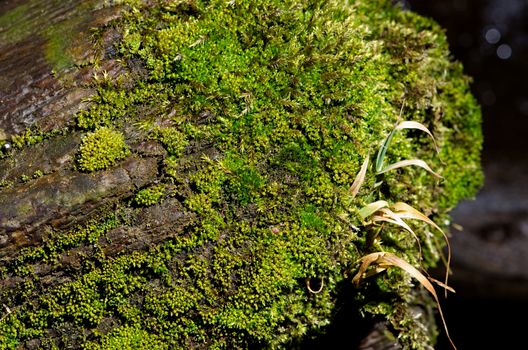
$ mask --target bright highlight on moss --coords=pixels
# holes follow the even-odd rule
[[[141,190],[135,195],[134,199],[134,203],[140,206],[149,206],[160,202],[165,194],[165,185],[159,184]]]
[[[91,172],[105,169],[113,165],[118,161],[126,157],[130,152],[125,142],[123,134],[119,132],[106,127],[101,127],[95,131],[87,134],[82,140],[79,150],[77,162],[80,170],[82,171]]]

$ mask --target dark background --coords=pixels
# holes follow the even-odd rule
[[[482,107],[484,137],[483,164],[486,178],[484,187],[475,200],[462,203],[453,213],[454,221],[463,227],[463,231],[452,229],[451,243],[454,255],[452,285],[458,292],[442,302],[451,335],[459,349],[527,349],[526,342],[528,303],[528,0],[408,0],[403,2],[404,6],[425,16],[433,18],[445,28],[453,56],[464,64],[465,72],[473,78],[472,89]],[[449,349],[446,340],[442,337],[437,349]]]

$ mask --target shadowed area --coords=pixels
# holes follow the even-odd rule
[[[453,228],[451,241],[453,252],[453,275],[450,280],[458,293],[447,301],[447,318],[455,338],[463,349],[504,348],[515,348],[524,342],[524,331],[511,315],[515,313],[523,316],[528,310],[528,219],[528,159],[525,154],[528,147],[528,96],[527,92],[528,72],[525,65],[528,58],[528,2],[521,0],[458,0],[436,1],[411,0],[405,2],[410,9],[435,19],[444,27],[452,50],[456,58],[462,61],[466,72],[473,78],[472,89],[482,107],[483,117],[484,145],[483,159],[485,175],[485,184],[475,200],[461,203],[453,212],[454,222],[462,226],[462,231]],[[440,349],[448,349],[447,345],[443,343]]]

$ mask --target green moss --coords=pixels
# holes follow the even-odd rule
[[[118,328],[104,337],[100,344],[85,344],[84,349],[125,350],[134,350],[132,349],[140,350],[144,349],[161,350],[170,348],[157,337],[141,329],[132,327],[125,326],[125,327]]]
[[[165,187],[162,183],[157,185],[154,185],[139,191],[136,194],[134,198],[134,203],[140,206],[149,206],[157,203],[161,201],[165,194]]]
[[[37,128],[28,128],[23,132],[11,136],[11,143],[14,149],[20,149],[24,147],[31,146],[38,144],[45,140],[68,133],[69,131],[67,127],[60,129],[54,129],[46,132],[41,130]]]
[[[145,188],[119,203],[127,213],[109,228],[71,232],[38,248],[22,252],[17,263],[3,274],[15,275],[27,282],[28,292],[7,289],[6,298],[17,310],[1,324],[1,336],[11,348],[35,338],[79,348],[83,337],[89,337],[88,348],[123,346],[165,346],[171,348],[295,348],[306,338],[321,333],[333,319],[341,293],[357,269],[357,259],[375,250],[389,251],[424,269],[438,263],[440,234],[426,232],[426,225],[412,224],[422,243],[423,260],[413,236],[389,224],[379,228],[365,225],[357,214],[360,207],[379,199],[407,202],[441,223],[458,200],[473,195],[482,179],[479,163],[481,136],[479,111],[460,66],[450,60],[444,33],[435,23],[391,5],[388,0],[352,1],[245,0],[233,2],[217,0],[168,2],[125,1],[131,8],[116,24],[123,34],[119,47],[122,62],[141,62],[145,71],[142,79],[127,84],[102,82],[88,109],[77,114],[77,127],[89,131],[81,143],[77,160],[80,171],[94,171],[112,166],[129,153],[127,146],[159,142],[166,152],[157,156],[163,171]],[[389,269],[352,290],[358,314],[385,319],[404,348],[421,349],[431,347],[433,331],[411,311],[418,304],[427,309],[432,303],[402,270]],[[404,132],[396,134],[386,155],[387,163],[410,158],[421,158],[445,178],[441,183],[420,168],[408,167],[376,176],[371,168],[356,198],[351,198],[349,189],[366,157],[373,157],[400,117],[404,120],[415,120],[430,128],[438,142],[440,155],[435,154],[426,135]],[[65,283],[48,286],[32,274],[70,257],[76,258]],[[114,242],[105,241],[105,234],[111,227],[147,243],[142,250],[122,250],[118,255],[110,255]],[[162,212],[174,219],[159,240],[149,240],[157,221],[141,227],[146,214]],[[306,287],[315,280],[324,286],[318,294]]]
[[[179,176],[179,168],[180,164],[178,158],[173,156],[169,156],[164,159],[163,164],[164,173],[170,178],[177,179]]]
[[[155,131],[151,137],[151,138],[159,141],[163,144],[170,156],[180,156],[187,144],[186,135],[181,132],[177,129],[173,127],[166,127],[164,128],[160,128]]]
[[[29,146],[41,142],[45,139],[45,135],[43,133],[29,129],[26,129],[25,132],[18,134],[12,136],[12,143],[15,148],[21,148],[25,146]]]
[[[117,161],[122,159],[127,156],[130,152],[124,140],[124,136],[119,132],[105,127],[101,127],[95,131],[87,134],[83,138],[79,149],[77,161],[80,170],[90,172],[105,169],[115,164]]]
[[[7,28],[2,31],[2,41],[7,41],[8,38],[10,42],[15,42],[22,39],[29,34],[26,32],[29,30],[26,15],[28,11],[30,4],[22,4],[5,13],[0,16],[0,28]]]

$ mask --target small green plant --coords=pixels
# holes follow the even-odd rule
[[[83,138],[79,149],[78,158],[78,166],[81,171],[90,172],[105,169],[113,165],[119,160],[125,158],[130,152],[124,140],[124,136],[119,132],[106,127],[102,127],[94,131],[89,133]]]
[[[418,166],[423,168],[432,174],[437,177],[441,177],[430,168],[425,161],[418,159],[411,159],[399,161],[384,167],[384,161],[387,150],[391,142],[396,131],[404,129],[413,129],[420,130],[428,134],[432,138],[435,148],[438,154],[438,148],[435,140],[432,134],[423,124],[413,121],[402,121],[394,128],[385,140],[379,150],[376,160],[376,175],[382,174],[394,169],[401,168],[407,166],[413,165]]]
[[[165,185],[161,184],[157,184],[141,190],[135,195],[134,199],[134,203],[140,206],[149,206],[160,202],[165,194]]]
[[[442,234],[448,248],[448,257],[446,265],[446,271],[445,284],[424,275],[420,271],[403,259],[391,253],[385,252],[377,252],[365,255],[358,261],[362,263],[352,281],[357,286],[366,278],[384,271],[391,266],[398,267],[405,271],[420,282],[432,295],[436,303],[448,338],[454,349],[457,349],[450,337],[437,294],[429,279],[445,288],[446,293],[453,290],[447,285],[451,253],[448,237],[442,229],[424,214],[402,201],[391,205],[386,200],[379,200],[368,204],[358,211],[364,226],[368,226],[380,223],[389,223],[397,225],[411,234],[418,243],[420,258],[422,254],[422,250],[419,238],[404,219],[410,219],[422,221],[432,226]],[[387,166],[384,165],[385,155],[396,131],[404,129],[416,129],[427,133],[431,138],[438,154],[438,148],[433,135],[423,124],[413,121],[404,121],[398,123],[381,145],[376,158],[375,169],[377,176],[395,169],[413,165],[421,167],[437,177],[441,177],[430,168],[424,160],[416,159],[402,160]],[[365,179],[369,163],[369,156],[367,155],[349,191],[352,198],[356,196]],[[373,234],[368,241],[374,242],[381,229]],[[366,270],[372,265],[376,266],[371,271]]]
[[[44,176],[44,172],[43,171],[39,169],[40,170],[36,170],[33,175],[33,178],[36,179],[41,177]]]
[[[0,180],[0,189],[10,187],[12,185],[12,181],[6,180],[7,179],[4,179]]]
[[[163,145],[169,154],[173,156],[180,156],[187,144],[188,143],[186,139],[184,134],[177,129],[173,127],[165,127],[163,128],[159,128],[155,130],[151,138],[160,141]]]
[[[45,135],[42,132],[29,129],[27,129],[22,133],[12,136],[12,144],[14,148],[21,148],[25,146],[29,146],[43,141],[45,139]]]
[[[163,170],[166,176],[173,179],[177,179],[179,175],[179,171],[180,165],[179,160],[180,158],[173,156],[167,156],[163,161]]]

